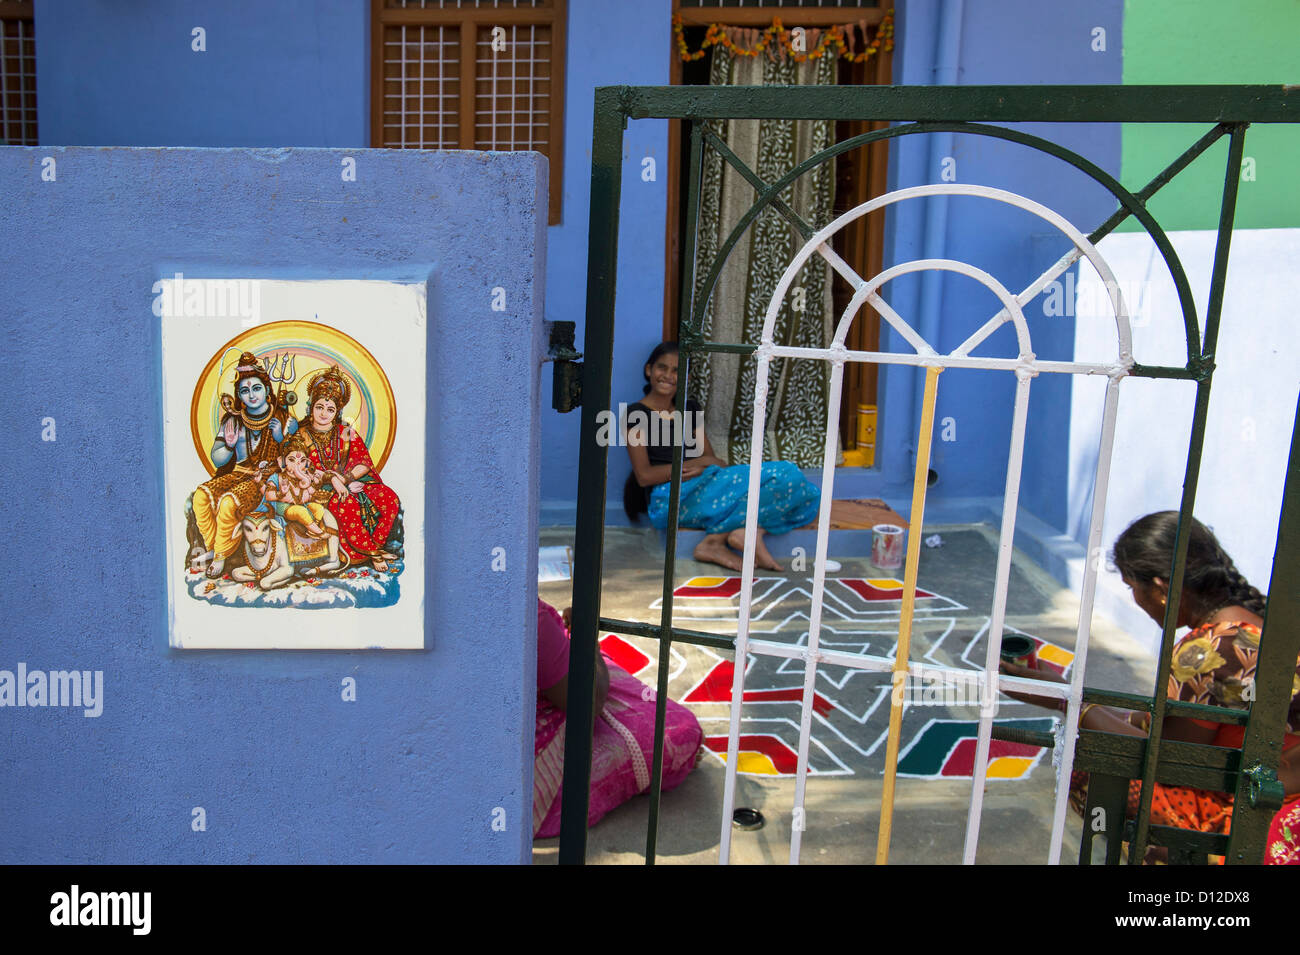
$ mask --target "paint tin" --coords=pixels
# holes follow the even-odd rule
[[[871,563],[880,569],[889,570],[901,568],[904,560],[905,530],[898,526],[890,524],[880,524],[873,527]]]
[[[1037,664],[1036,643],[1028,637],[1014,634],[1003,636],[1001,643],[1001,659],[1007,662],[1032,668]]]

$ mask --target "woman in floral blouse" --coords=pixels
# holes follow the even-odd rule
[[[1252,701],[1265,598],[1235,567],[1212,533],[1192,518],[1177,626],[1193,628],[1173,649],[1168,689],[1168,699],[1247,710]],[[1146,515],[1129,526],[1117,540],[1111,557],[1139,607],[1158,623],[1163,623],[1179,513],[1167,511]],[[1265,855],[1266,864],[1300,864],[1300,748],[1300,664],[1297,660],[1278,775],[1287,796],[1270,827]],[[1151,805],[1150,823],[1213,833],[1229,834],[1233,805],[1233,795],[1155,783]],[[1184,717],[1166,716],[1162,738],[1240,749],[1245,727]],[[1091,730],[1145,736],[1149,727],[1149,713],[1131,714],[1088,703],[1081,709],[1079,726]],[[1074,773],[1071,800],[1080,810],[1086,800],[1086,773]],[[1003,664],[1003,671],[1013,675],[1060,679],[1050,671]],[[1135,816],[1140,794],[1140,779],[1130,783],[1128,813]],[[1060,709],[1064,702],[1024,696],[1029,701]]]

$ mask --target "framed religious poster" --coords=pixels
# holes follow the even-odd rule
[[[179,275],[155,284],[155,311],[162,319],[165,491],[170,645],[190,649],[418,649],[424,646],[424,535],[426,340],[425,285],[366,281],[277,281],[195,279]]]

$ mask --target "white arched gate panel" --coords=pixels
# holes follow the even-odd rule
[[[790,861],[799,861],[816,672],[819,662],[871,671],[894,673],[895,687],[913,671],[908,657],[932,418],[938,373],[949,366],[1013,372],[1017,379],[990,628],[982,685],[988,694],[1009,688],[1067,700],[1066,716],[1058,731],[1056,797],[1048,862],[1058,863],[1068,802],[1068,775],[1073,761],[1075,733],[1082,692],[1097,571],[1092,555],[1098,552],[1111,459],[1119,383],[1133,365],[1129,320],[1112,271],[1085,235],[1057,213],[1028,198],[1000,189],[966,184],[936,184],[896,190],[849,210],[810,238],[787,267],[770,300],[758,349],[742,586],[731,707],[719,861],[728,863],[747,654],[753,653],[800,659],[805,662]],[[904,364],[926,368],[927,376],[910,533],[896,660],[867,654],[820,650],[819,643],[843,369],[846,361]],[[1002,676],[997,671],[1013,545],[1030,382],[1041,372],[1108,376],[1076,640],[1074,669],[1069,685]],[[770,362],[777,357],[826,360],[831,363],[831,382],[808,643],[803,647],[749,638],[760,478]],[[880,208],[911,198],[975,196],[1015,206],[1048,221],[1072,241],[1075,248],[1015,297],[991,275],[969,264],[945,259],[923,259],[895,265],[869,280],[862,279],[829,245],[830,238],[849,223]],[[1021,308],[1082,256],[1088,259],[1107,286],[1116,317],[1118,349],[1115,361],[1109,364],[1037,360]],[[997,296],[1004,307],[951,353],[941,355],[877,294],[883,285],[899,275],[935,269],[955,272],[977,280]],[[820,254],[856,291],[840,317],[830,347],[819,349],[776,345],[772,339],[776,317],[793,279],[813,254]],[[869,302],[914,350],[910,353],[851,351],[843,343],[857,310]],[[976,855],[992,724],[992,708],[982,706],[963,861],[972,865]],[[887,862],[902,701],[897,691],[892,698],[877,862]],[[979,358],[969,353],[1008,320],[1014,322],[1019,350],[1016,358]],[[948,677],[959,684],[969,684],[970,671],[926,665],[926,676]]]

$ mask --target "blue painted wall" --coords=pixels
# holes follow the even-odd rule
[[[270,4],[242,0],[218,4],[196,0],[143,0],[128,7],[110,0],[36,0],[41,142],[51,144],[362,147],[369,144],[369,0],[283,0]],[[666,84],[670,78],[670,0],[569,0],[563,169],[550,171],[564,191],[563,221],[547,231],[551,250],[546,318],[578,321],[580,349],[584,320],[593,89],[608,84]],[[628,381],[631,396],[639,396],[640,363],[661,337],[667,168],[667,123],[646,121],[629,127],[620,248],[616,382]],[[541,491],[550,521],[572,520],[576,490],[579,416],[551,411],[548,398],[543,407]],[[611,455],[611,484],[617,497],[629,467],[625,455]],[[206,28],[207,53],[191,51],[191,29]],[[641,159],[656,158],[657,179],[643,182]]]
[[[40,143],[60,145],[326,146],[359,147],[369,144],[369,3],[365,0],[225,0],[221,3],[165,0],[35,0]],[[206,52],[192,50],[192,29],[205,29]]]
[[[668,85],[671,60],[671,3],[667,0],[610,1],[606,0],[570,0],[565,121],[564,222],[549,230],[548,319],[577,321],[579,350],[584,339],[594,88],[611,85]],[[616,311],[613,403],[640,399],[644,359],[662,338],[668,159],[668,122],[663,120],[630,121],[625,132]],[[542,412],[543,442],[546,455],[542,473],[543,519],[548,523],[572,522],[575,511],[580,424],[578,411],[563,415],[550,409],[548,400]],[[612,518],[622,520],[622,485],[631,468],[626,452],[610,449],[608,487]],[[649,156],[657,162],[654,182],[642,179],[643,160]]]
[[[1122,0],[1106,0],[1077,7],[1021,0],[994,3],[946,0],[912,0],[899,6],[894,81],[899,84],[1120,84]],[[1017,294],[1070,247],[1054,228],[1029,214],[982,199],[917,200],[897,206],[887,222],[886,265],[924,256],[927,250],[984,268]],[[890,157],[890,188],[940,182],[944,157],[955,159],[957,182],[987,185],[1021,193],[1061,213],[1087,234],[1115,209],[1109,193],[1067,164],[1022,146],[984,137],[925,135],[898,139]],[[932,466],[940,478],[932,492],[936,498],[1001,495],[1006,473],[1014,384],[1011,373],[949,369],[940,377]],[[1067,376],[1041,374],[1032,384],[1020,505],[1057,528],[1065,528],[1070,389]],[[938,350],[952,350],[1000,308],[992,294],[965,277],[951,276],[929,281],[913,276],[894,283],[889,300],[903,316],[935,324]],[[917,425],[915,391],[919,372],[889,365],[881,371],[880,459],[884,475],[895,482],[910,481]],[[1032,124],[1022,129],[1080,152],[1113,175],[1119,175],[1120,129],[1114,124]],[[1044,316],[1042,296],[1025,308],[1034,350],[1040,358],[1073,358],[1074,319]],[[984,355],[1014,355],[1014,332],[1006,326],[975,352]],[[947,203],[947,219],[936,242],[933,229],[936,216],[926,205]],[[911,348],[888,328],[882,335],[882,346],[893,351]],[[1099,26],[1107,30],[1106,52],[1092,51],[1092,30]],[[953,419],[957,441],[940,441],[944,417]]]
[[[0,315],[6,336],[10,431],[0,463],[11,584],[0,589],[0,668],[103,670],[104,712],[96,720],[62,709],[0,709],[0,863],[517,862],[529,860],[534,704],[539,373],[545,242],[545,169],[537,155],[376,151],[357,154],[357,182],[340,181],[342,150],[0,148],[0,229],[7,247]],[[168,649],[163,546],[159,321],[151,312],[153,282],[180,270],[193,277],[364,278],[429,282],[426,650],[403,652],[194,652]],[[508,311],[491,311],[491,288],[506,287]],[[357,680],[357,702],[341,701],[341,679]],[[191,832],[191,810],[206,809],[207,832]],[[57,161],[57,182],[41,181],[44,156]],[[506,571],[490,570],[494,546],[506,549]],[[57,441],[41,441],[45,417],[56,419]],[[505,809],[505,832],[491,828],[496,807]]]
[[[286,1],[272,5],[150,0],[127,9],[109,1],[36,0],[42,142],[58,143],[358,146],[368,142],[368,4],[366,0]],[[1068,7],[1029,0],[912,0],[898,5],[895,83],[1120,83],[1123,0]],[[669,0],[569,0],[563,169],[551,170],[564,195],[562,223],[549,228],[547,319],[577,321],[581,348],[585,307],[592,92],[600,84],[667,84],[672,54]],[[643,358],[660,338],[662,324],[667,163],[667,122],[635,121],[627,127],[620,242],[614,402],[638,396]],[[1025,215],[973,200],[953,200],[938,233],[922,202],[898,208],[888,218],[886,265],[933,251],[981,264],[1017,292],[1066,248],[1052,230]],[[1061,162],[1009,144],[959,135],[943,150],[917,135],[891,145],[890,178],[892,187],[939,181],[941,159],[954,157],[959,181],[1003,186],[1047,203],[1088,232],[1114,208],[1104,192]],[[941,381],[938,419],[953,417],[958,441],[935,443],[936,498],[1000,495],[1005,473],[1013,383],[988,373],[947,371]],[[1060,376],[1042,376],[1033,383],[1022,504],[1049,523],[1064,529],[1069,391]],[[996,309],[992,296],[964,278],[911,279],[897,281],[888,293],[902,313],[936,323],[937,345],[953,347]],[[879,457],[882,486],[910,482],[915,428],[915,372],[895,367],[881,371]],[[547,399],[542,410],[541,498],[546,522],[572,521],[577,478],[579,416],[552,412]],[[1061,125],[1033,130],[1074,147],[1114,174],[1119,170],[1119,127]],[[1071,357],[1073,320],[1041,315],[1041,300],[1030,308],[1035,350],[1041,357]],[[621,485],[629,467],[625,454],[610,454],[611,516],[618,520]],[[208,53],[190,52],[190,29],[206,26]],[[641,179],[642,160],[649,155],[658,162],[655,182]],[[1093,28],[1107,30],[1105,52],[1092,50]],[[1012,335],[1004,329],[986,348],[1009,349]],[[886,333],[884,347],[902,347]]]

